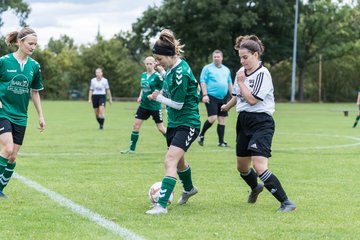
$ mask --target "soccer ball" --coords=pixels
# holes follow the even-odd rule
[[[155,182],[150,188],[148,194],[149,199],[153,204],[158,203],[160,193],[162,182]],[[168,201],[168,205],[170,205],[174,198],[174,192],[172,192]]]

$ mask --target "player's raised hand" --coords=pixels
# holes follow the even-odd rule
[[[151,100],[156,100],[156,98],[161,92],[159,90],[155,90],[152,94],[148,95],[148,99]]]
[[[220,109],[222,112],[227,112],[229,110],[226,104],[223,104]]]
[[[244,83],[246,77],[243,69],[241,69],[236,73],[236,77],[238,84],[243,83]]]

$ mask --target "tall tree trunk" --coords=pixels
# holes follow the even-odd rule
[[[298,88],[298,95],[299,101],[304,101],[304,84],[306,68],[306,64],[302,67],[300,67],[299,77]]]

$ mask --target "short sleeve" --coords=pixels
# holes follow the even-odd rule
[[[228,83],[229,85],[232,84],[231,73],[229,69],[228,70]]]
[[[160,74],[156,74],[155,80],[156,84],[156,88],[157,90],[161,90],[163,87],[163,79]]]
[[[206,65],[202,70],[200,76],[200,83],[204,83],[208,82],[205,80],[207,80],[206,77],[208,72],[208,68]]]
[[[31,84],[31,89],[34,90],[38,90],[36,91],[42,90],[44,89],[43,82],[43,80],[40,66],[41,65],[37,64],[35,66],[36,69],[34,75],[33,80]]]
[[[94,90],[93,81],[91,78],[90,83],[90,90],[93,91]]]
[[[271,77],[269,73],[267,72],[259,72],[256,77],[254,84],[253,90],[252,91],[252,95],[258,99],[262,101],[268,93],[272,91],[273,90],[273,86]]]
[[[234,83],[232,91],[232,96],[238,96],[236,95],[240,94],[240,89],[238,85],[237,81],[234,81]]]
[[[110,88],[109,83],[107,79],[105,79],[105,89],[109,89]]]

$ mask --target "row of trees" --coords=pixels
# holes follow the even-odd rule
[[[43,97],[54,99],[68,99],[68,92],[72,89],[80,90],[83,96],[87,95],[89,81],[94,75],[95,68],[102,67],[105,75],[110,81],[113,94],[118,97],[137,96],[139,89],[139,75],[144,70],[142,59],[151,54],[150,49],[151,42],[162,28],[171,28],[185,45],[185,57],[192,67],[195,75],[199,76],[202,67],[210,61],[211,52],[215,49],[221,49],[224,53],[224,63],[235,73],[240,66],[237,53],[233,48],[235,37],[244,34],[255,34],[260,37],[266,48],[262,60],[272,73],[277,99],[289,100],[291,91],[291,70],[295,1],[281,0],[266,1],[261,0],[164,0],[162,5],[149,7],[133,25],[133,32],[121,32],[109,40],[104,40],[99,34],[92,44],[76,46],[71,38],[65,35],[58,39],[50,39],[47,45],[40,48],[32,55],[42,66],[46,89]],[[358,3],[346,4],[329,0],[310,0],[305,2],[300,1],[299,18],[297,70],[297,100],[317,101],[319,86],[319,56],[322,55],[322,101],[354,101],[357,89],[360,85],[357,72],[360,48],[359,37],[360,8]],[[7,6],[0,7],[0,13],[10,8],[16,12],[20,18],[20,24],[24,24],[29,11],[27,5],[19,0],[13,0]],[[1,40],[0,47],[0,54],[3,55],[15,49],[8,49]]]

